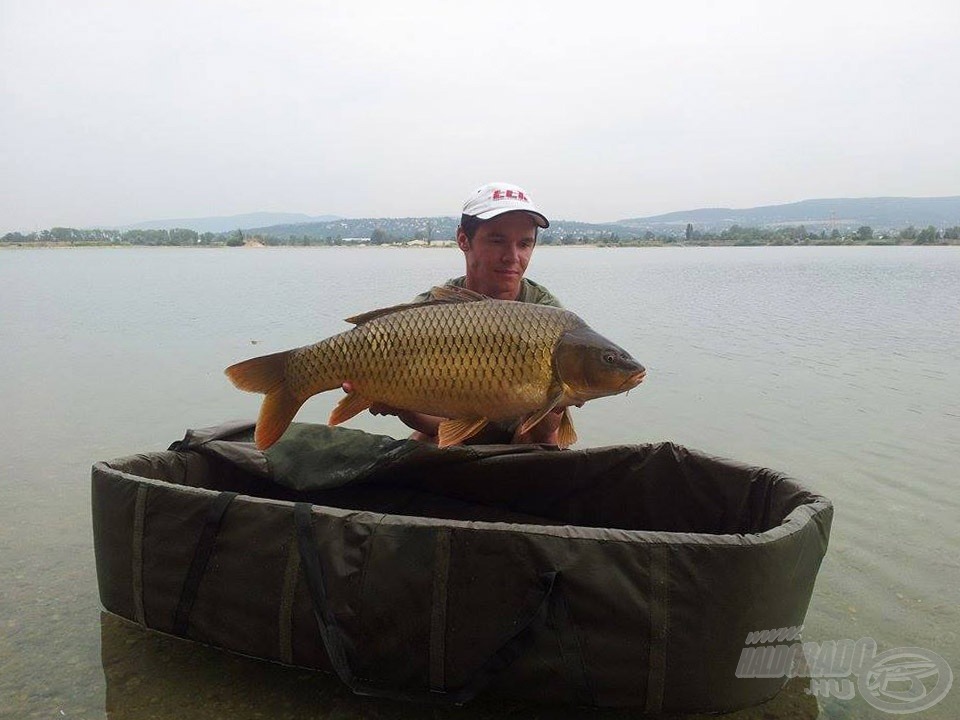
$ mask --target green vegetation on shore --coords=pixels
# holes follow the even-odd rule
[[[960,226],[937,228],[931,225],[921,229],[913,227],[877,232],[865,225],[855,230],[809,231],[803,225],[771,228],[734,226],[721,231],[698,230],[689,223],[682,233],[643,231],[628,233],[601,230],[566,231],[551,228],[540,235],[540,245],[658,246],[886,245],[960,245]],[[234,231],[226,233],[198,232],[183,228],[164,230],[127,230],[79,229],[58,227],[28,234],[12,232],[0,237],[0,245],[13,246],[185,246],[198,247],[241,246],[247,244],[274,246],[324,246],[424,244],[452,241],[452,237],[424,237],[424,233],[392,233],[376,227],[368,237],[345,237],[341,234],[315,235],[297,234],[294,226],[285,234],[272,234],[262,231]]]

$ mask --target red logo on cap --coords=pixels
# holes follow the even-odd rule
[[[517,191],[509,189],[505,190],[495,189],[492,196],[492,200],[501,200],[505,198],[519,200],[525,202],[530,202],[522,191]]]

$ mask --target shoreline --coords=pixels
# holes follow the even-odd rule
[[[366,250],[371,249],[418,250],[443,250],[458,249],[455,243],[410,246],[403,244],[343,244],[339,245],[329,244],[302,245],[286,244],[269,245],[263,244],[232,247],[224,244],[212,245],[158,245],[103,243],[0,243],[0,250],[62,249],[96,248],[129,249],[145,248],[158,250],[175,249],[208,250],[256,250],[315,249],[319,250],[336,249]],[[817,247],[895,247],[909,248],[960,247],[960,241],[952,242],[923,243],[850,243],[756,244],[698,244],[676,243],[606,243],[542,244],[537,248],[594,249],[654,249],[658,248],[677,249],[708,248],[766,248],[781,247],[794,248]]]

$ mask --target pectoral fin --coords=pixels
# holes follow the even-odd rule
[[[570,409],[566,406],[563,413],[558,431],[558,436],[557,443],[560,448],[566,448],[577,441],[577,434],[574,428],[570,414]]]
[[[344,396],[339,402],[332,412],[328,420],[328,424],[332,426],[337,425],[351,418],[367,409],[371,406],[372,401],[365,397],[355,392],[351,392]]]
[[[524,418],[522,418],[515,431],[515,436],[518,437],[526,433],[544,418],[557,404],[563,397],[562,389],[553,394],[545,405],[529,414]]]
[[[439,426],[438,431],[438,447],[445,447],[462,443],[480,431],[488,422],[488,418],[469,418],[467,419],[451,419],[442,421]]]

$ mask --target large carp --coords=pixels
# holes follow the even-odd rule
[[[509,423],[517,435],[525,433],[554,408],[564,408],[557,443],[564,448],[577,439],[566,407],[629,390],[642,382],[646,369],[621,348],[599,335],[574,313],[550,306],[492,299],[461,288],[433,288],[430,301],[383,308],[347,319],[357,327],[312,345],[247,360],[225,369],[228,377],[240,389],[266,394],[255,430],[257,448],[266,449],[282,435],[303,403],[313,395],[351,383],[352,389],[333,410],[328,424],[336,425],[377,403],[449,419],[440,424],[438,438],[440,447],[462,443],[490,422]]]

